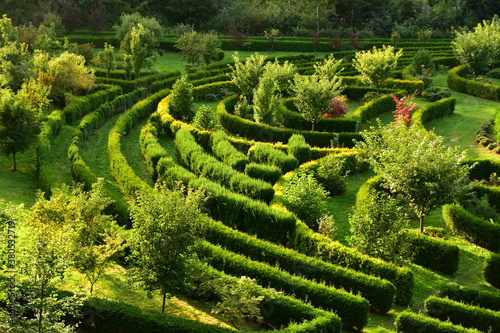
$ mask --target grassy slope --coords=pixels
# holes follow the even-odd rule
[[[428,128],[443,136],[446,143],[468,150],[468,154],[473,157],[486,155],[491,158],[500,158],[474,144],[474,132],[483,123],[492,117],[494,110],[500,107],[500,103],[493,102],[453,92],[458,101],[455,114],[444,118],[435,120],[428,124]],[[436,292],[442,284],[454,282],[486,289],[490,289],[484,282],[482,275],[482,263],[487,252],[455,237],[449,236],[449,240],[461,247],[461,258],[459,270],[454,276],[444,276],[416,266],[412,266],[416,279],[416,293],[411,307],[415,312],[422,308],[423,300]],[[0,159],[0,198],[17,204],[22,203],[29,207],[34,202],[37,185],[34,154],[34,148],[18,156],[18,172],[10,171],[12,164],[11,160],[3,155]],[[98,282],[96,294],[111,298],[117,298],[143,307],[158,309],[160,300],[156,296],[152,298],[141,291],[130,289],[129,285],[124,279],[124,271],[119,267],[114,267],[107,271],[102,281]],[[346,238],[349,234],[348,215],[355,200],[357,189],[372,173],[348,176],[348,195],[329,199],[328,204],[335,217],[339,229],[337,239],[347,245]],[[94,135],[83,150],[84,157],[98,175],[109,176],[106,157],[102,150],[106,143],[108,128],[114,122],[110,122]],[[60,170],[61,179],[65,182],[71,182],[71,175],[66,159],[67,146],[73,130],[70,126],[66,126],[54,145],[55,153],[54,167]],[[218,319],[212,317],[202,305],[186,300],[174,300],[170,304],[169,312],[193,319],[200,319],[207,322],[218,322]],[[124,153],[134,168],[145,180],[150,181],[138,149],[139,124],[124,140]],[[372,314],[367,330],[380,325],[393,330],[393,316],[404,309],[396,306],[387,316]],[[166,54],[155,64],[155,69],[162,70],[184,67],[185,62],[181,60],[179,54]],[[438,209],[427,217],[427,225],[445,227]],[[66,283],[73,288],[86,285],[81,276],[73,272]],[[435,79],[435,85],[446,85],[446,75],[441,75]],[[388,113],[381,116],[384,121],[391,121],[392,115]],[[172,149],[172,141],[165,139],[162,144]],[[253,52],[240,52],[240,57],[244,58]],[[230,55],[226,54],[226,60],[231,61]],[[196,105],[209,103],[204,100]],[[281,55],[276,52],[271,55]]]

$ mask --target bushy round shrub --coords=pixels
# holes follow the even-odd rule
[[[426,89],[421,93],[422,97],[428,100],[433,102],[442,99],[447,98],[451,96],[451,92],[450,89],[444,87],[434,86]]]

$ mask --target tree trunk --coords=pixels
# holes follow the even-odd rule
[[[426,215],[421,213],[419,216],[420,226],[420,233],[423,233],[424,227],[424,216]]]
[[[311,132],[314,132],[315,125],[315,121],[313,119],[312,124]]]
[[[166,292],[163,292],[162,308],[162,311],[160,312],[164,313],[165,312],[166,298]]]

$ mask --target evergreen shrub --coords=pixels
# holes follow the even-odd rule
[[[485,280],[493,286],[500,289],[500,255],[498,254],[491,253],[489,258],[486,259],[484,270],[484,276]]]
[[[480,333],[480,331],[473,329],[465,328],[435,319],[419,314],[413,313],[408,311],[404,311],[397,316],[396,320],[397,332],[414,333],[428,332],[437,333]]]

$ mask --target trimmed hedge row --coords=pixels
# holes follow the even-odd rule
[[[248,276],[257,280],[259,284],[271,287],[280,290],[301,300],[310,302],[315,307],[319,307],[336,313],[341,319],[344,326],[351,327],[355,327],[360,330],[367,324],[370,305],[368,301],[359,296],[356,296],[347,292],[339,290],[292,275],[266,264],[248,259],[245,257],[228,251],[218,246],[213,245],[207,242],[202,242],[197,250],[198,255],[206,260],[211,266],[228,274],[235,276]]]
[[[289,155],[267,144],[258,143],[253,146],[249,149],[248,154],[250,161],[256,163],[272,165],[278,167],[284,173],[294,170],[298,167],[298,161],[293,155]]]
[[[68,150],[68,157],[70,161],[72,173],[75,181],[84,183],[87,188],[97,181],[97,177],[80,155],[80,150],[83,144],[97,128],[101,126],[104,121],[110,118],[114,115],[122,112],[128,108],[136,101],[146,96],[147,92],[144,87],[126,95],[121,95],[113,100],[102,105],[95,111],[87,115],[81,120],[79,125],[74,132],[71,144]],[[110,214],[116,215],[119,223],[122,225],[129,223],[128,209],[128,205],[117,187],[108,182],[105,184],[106,194],[114,201],[107,209]]]
[[[500,311],[500,293],[496,292],[487,291],[458,285],[450,285],[443,287],[439,293],[439,297],[446,297],[452,300],[461,302],[489,309],[495,311]]]
[[[456,234],[477,245],[494,252],[500,251],[500,225],[482,219],[468,212],[459,205],[454,204],[443,206],[443,218],[447,226]]]
[[[223,128],[232,133],[238,134],[248,139],[264,142],[286,142],[294,134],[299,134],[303,135],[309,145],[319,147],[329,147],[337,140],[342,147],[354,147],[354,140],[361,140],[362,136],[357,133],[339,133],[313,132],[274,127],[265,124],[261,124],[229,114],[226,109],[226,103],[236,102],[236,96],[231,96],[220,102],[217,108],[217,117],[219,122]]]
[[[96,79],[100,83],[116,85],[121,87],[125,93],[133,92],[134,90],[139,88],[144,87],[153,92],[156,92],[166,87],[154,86],[153,85],[154,82],[160,81],[168,79],[173,79],[175,83],[176,78],[180,77],[181,74],[179,70],[171,70],[165,71],[156,74],[144,76],[134,80],[128,80],[100,77]]]
[[[424,82],[420,80],[415,81],[413,80],[405,80],[389,79],[384,82],[382,86],[385,88],[393,89],[398,90],[404,90],[406,93],[411,94],[416,91],[421,92],[424,90]]]
[[[448,320],[455,325],[459,325],[470,328],[475,328],[484,332],[496,333],[500,332],[500,312],[490,310],[479,307],[458,302],[445,298],[440,298],[435,296],[431,296],[424,301],[425,309],[428,315],[439,320],[444,321]]]
[[[209,195],[205,205],[205,209],[212,218],[243,232],[257,235],[257,237],[269,240],[284,245],[288,243],[291,235],[295,227],[295,219],[290,213],[274,209],[262,202],[254,200],[242,195],[232,192],[217,184],[204,178],[199,178],[189,171],[178,165],[172,165],[172,162],[164,158],[159,161],[157,169],[159,179],[166,182],[169,186],[178,181],[184,182],[188,187],[204,189]]]
[[[203,323],[199,321],[186,319],[181,317],[144,309],[124,303],[92,297],[87,299],[82,307],[85,314],[91,314],[89,318],[84,318],[82,327],[91,330],[89,331],[124,333],[132,332],[137,333],[165,332],[174,333],[196,333],[200,332],[213,333],[225,333],[234,332],[233,330]]]
[[[408,232],[411,251],[413,255],[412,261],[416,264],[445,274],[452,275],[457,271],[459,263],[459,250],[458,246],[450,244],[444,240],[424,235],[416,231],[409,230]]]
[[[357,120],[361,123],[364,123],[373,118],[385,112],[395,110],[395,103],[390,94],[386,94],[367,103],[361,106],[354,111],[352,118]],[[394,93],[399,96],[404,93],[401,91]]]
[[[289,139],[287,145],[288,154],[292,156],[301,164],[307,162],[311,160],[311,148],[306,142],[303,136],[298,134],[293,134]]]
[[[245,171],[246,167],[249,162],[248,157],[244,154],[235,148],[228,139],[226,134],[221,131],[217,131],[214,135],[212,139],[212,151],[216,157],[233,168],[239,171]]]
[[[500,255],[492,253],[491,253],[489,258],[486,259],[484,271],[484,276],[485,280],[493,286],[500,289]]]
[[[293,249],[309,256],[315,256],[324,261],[361,272],[365,274],[385,279],[392,283],[396,288],[395,303],[402,305],[406,305],[410,303],[413,294],[414,284],[414,278],[410,269],[405,267],[399,267],[393,264],[362,254],[354,249],[332,240],[320,234],[313,231],[302,222],[298,221],[296,227],[294,236],[291,240]]]
[[[453,113],[455,108],[456,99],[452,97],[443,99],[437,101],[420,107],[413,113],[412,117],[412,121],[417,124],[424,125],[431,120],[445,116]]]
[[[250,162],[245,167],[245,174],[253,178],[260,179],[269,183],[273,184],[277,182],[281,177],[282,173],[279,167],[273,166],[271,165],[254,163]]]
[[[464,78],[467,72],[467,69],[465,65],[461,65],[451,69],[448,73],[447,80],[448,87],[459,92],[465,93],[471,95],[495,101],[500,101],[500,86],[491,84],[487,84],[472,80]]]
[[[93,110],[97,109],[100,105],[117,97],[123,94],[123,91],[121,87],[116,85],[98,85],[98,91],[89,95],[84,96],[77,99],[73,99],[63,110],[65,121],[70,124],[79,119]]]
[[[184,126],[175,133],[175,138],[174,142],[178,152],[182,160],[187,167],[198,176],[207,178],[229,189],[234,192],[242,194],[251,198],[269,203],[272,199],[274,195],[274,189],[270,184],[264,181],[252,178],[235,170],[230,166],[225,164],[206,152],[196,141],[192,134]]]
[[[69,123],[99,107],[99,106],[107,101],[112,99],[121,94],[121,87],[105,85],[97,85],[98,91],[94,93],[78,99],[74,99],[62,110],[58,110],[53,112],[47,117],[43,123],[41,131],[39,135],[36,158],[37,158],[37,170],[39,185],[40,189],[47,195],[50,195],[52,188],[59,187],[62,183],[52,165],[51,149],[52,141],[59,133],[65,122]]]
[[[126,196],[135,197],[136,191],[141,189],[148,188],[147,184],[139,177],[135,173],[128,163],[121,150],[121,140],[122,136],[127,134],[137,122],[153,112],[156,108],[159,102],[169,94],[171,90],[164,90],[152,95],[145,99],[137,103],[130,109],[118,117],[115,125],[111,130],[108,136],[108,155],[110,172]]]
[[[479,333],[481,332],[475,329],[465,328],[435,319],[431,318],[419,314],[411,313],[413,312],[404,311],[397,316],[396,320],[397,332],[414,333]]]
[[[286,272],[312,280],[317,281],[358,294],[369,301],[372,308],[379,312],[385,313],[390,310],[394,301],[395,289],[394,285],[386,280],[371,276],[349,269],[340,267],[268,242],[234,230],[218,222],[212,221],[208,226],[205,237],[211,244],[217,244],[235,253],[243,255],[253,260],[266,263],[273,267],[278,266]]]

